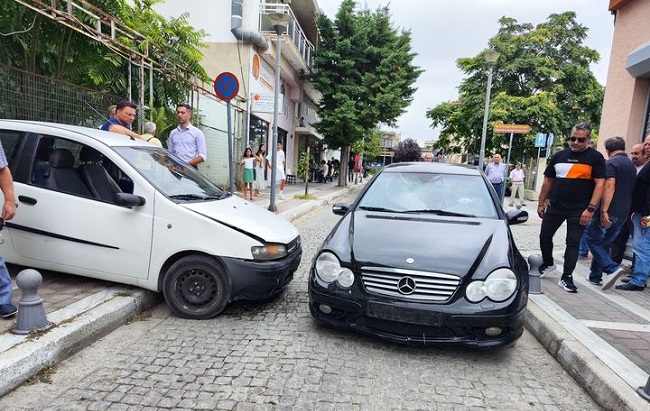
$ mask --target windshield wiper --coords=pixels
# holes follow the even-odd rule
[[[172,195],[169,197],[173,199],[184,200],[204,200],[207,198],[204,196],[193,194],[178,194],[176,195]]]
[[[370,211],[387,212],[397,212],[397,211],[392,209],[381,207],[364,206],[360,206],[359,209]]]
[[[415,210],[409,210],[401,212],[403,213],[427,213],[445,216],[449,216],[470,217],[476,217],[473,214],[461,213],[449,211],[438,209],[417,209]]]

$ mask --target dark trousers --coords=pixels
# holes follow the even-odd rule
[[[584,231],[585,227],[579,223],[583,210],[573,211],[565,211],[554,209],[550,204],[542,221],[539,238],[540,238],[540,248],[542,252],[543,262],[544,265],[553,265],[553,236],[565,220],[567,224],[567,233],[565,243],[566,246],[564,256],[563,276],[567,276],[571,275],[577,263],[580,239]]]
[[[626,245],[631,233],[631,220],[628,218],[626,222],[622,227],[618,235],[614,241],[611,245],[610,252],[611,257],[616,263],[621,264],[625,254]]]

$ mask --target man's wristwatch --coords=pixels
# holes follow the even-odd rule
[[[589,204],[586,209],[587,211],[592,213],[595,212],[596,208],[595,205],[591,204]]]

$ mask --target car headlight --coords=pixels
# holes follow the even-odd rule
[[[282,244],[268,243],[262,246],[255,246],[251,247],[251,252],[254,260],[264,261],[278,259],[283,257],[287,255],[286,245]]]
[[[478,303],[486,297],[493,301],[498,302],[504,301],[511,297],[517,288],[517,278],[515,274],[512,270],[505,268],[499,268],[488,275],[485,280],[477,280],[470,283],[466,289],[466,297],[471,302]]]
[[[340,262],[336,256],[329,252],[323,252],[317,257],[315,264],[315,272],[319,279],[328,284],[336,281],[342,288],[350,288],[354,282],[354,275],[350,269],[341,267]]]

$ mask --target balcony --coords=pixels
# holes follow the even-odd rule
[[[313,53],[314,47],[305,34],[300,26],[296,17],[289,5],[285,4],[267,3],[260,4],[259,25],[259,31],[270,41],[276,42],[276,33],[270,21],[269,16],[270,13],[282,13],[290,15],[291,19],[288,25],[286,33],[281,36],[282,46],[282,54],[298,72],[313,72]]]

